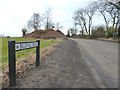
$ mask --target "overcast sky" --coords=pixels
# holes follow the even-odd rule
[[[89,3],[90,2],[94,0],[0,0],[0,12],[1,10],[0,19],[0,34],[2,34],[8,36],[22,36],[22,34],[21,30],[33,14],[34,13],[44,13],[47,8],[51,8],[52,10],[52,17],[54,22],[60,22],[61,26],[63,26],[63,29],[61,31],[66,34],[68,29],[72,27],[73,27],[73,19],[72,19],[74,11],[80,8],[86,7]],[[100,18],[96,18],[92,21],[94,21],[94,24],[103,24],[102,20]]]

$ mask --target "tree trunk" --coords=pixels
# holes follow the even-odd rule
[[[99,12],[103,15],[106,25],[106,30],[108,27],[108,22],[104,14],[102,13],[104,12]]]

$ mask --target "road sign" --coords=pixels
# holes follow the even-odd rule
[[[16,43],[15,46],[15,51],[17,51],[27,49],[31,48],[38,47],[38,42],[23,42],[21,43]]]
[[[8,43],[8,47],[9,61],[9,86],[15,86],[16,84],[16,59],[15,55],[16,57],[15,52],[18,51],[28,49],[36,47],[36,67],[39,66],[40,51],[40,40],[37,40],[33,42],[25,42],[15,43],[15,41],[13,40],[9,40]]]

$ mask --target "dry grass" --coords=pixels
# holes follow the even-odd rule
[[[18,80],[20,78],[26,73],[30,70],[35,67],[35,60],[36,54],[34,53],[32,53],[32,55],[25,57],[18,58],[18,59],[16,63],[16,79]],[[59,43],[56,43],[52,45],[47,47],[40,50],[40,61],[41,63],[43,59],[46,59],[44,58],[48,56],[47,55],[56,50],[57,48],[61,43],[62,42],[57,42]],[[4,68],[3,67],[2,81],[2,87],[5,87],[3,88],[9,87],[9,82],[8,71],[8,67]],[[7,66],[8,66],[7,62],[6,65]]]

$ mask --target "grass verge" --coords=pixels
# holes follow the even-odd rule
[[[0,38],[0,39],[2,43],[0,47],[0,51],[3,51],[0,53],[2,53],[0,58],[0,62],[2,62],[2,65],[1,63],[0,67],[6,67],[3,65],[6,65],[4,64],[8,62],[8,41],[11,40],[15,40],[17,42],[25,42],[32,41],[36,41],[36,39],[34,38],[20,38],[16,37],[18,38]],[[21,57],[24,57],[33,54],[31,53],[35,53],[36,49],[34,48],[30,49],[24,50],[17,52],[16,53],[16,60]],[[44,48],[48,46],[52,45],[58,42],[60,42],[60,40],[40,40],[40,48]]]

